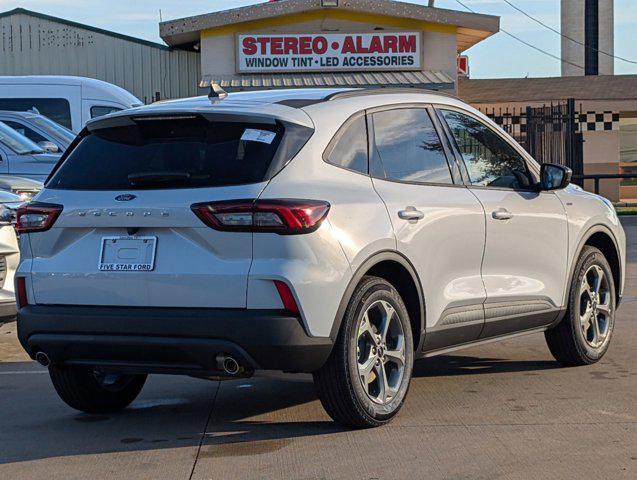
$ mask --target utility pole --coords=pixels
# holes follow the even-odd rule
[[[428,5],[428,7],[434,7],[434,4],[435,0],[429,0]]]

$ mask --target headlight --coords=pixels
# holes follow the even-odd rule
[[[16,189],[11,191],[18,196],[20,196],[20,198],[23,202],[27,202],[31,200],[35,194],[37,192],[31,191],[27,191]]]

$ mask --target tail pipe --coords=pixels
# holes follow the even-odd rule
[[[230,376],[236,376],[244,370],[239,363],[235,358],[229,355],[223,354],[219,354],[216,358],[217,366],[219,370]]]
[[[47,354],[41,351],[39,351],[35,354],[35,358],[37,362],[41,365],[45,367],[48,367],[51,363],[49,358]]]

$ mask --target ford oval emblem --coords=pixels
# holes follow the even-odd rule
[[[136,195],[128,194],[123,194],[116,197],[115,198],[116,201],[130,201],[135,199],[136,197],[137,199]]]

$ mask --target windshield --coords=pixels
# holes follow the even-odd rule
[[[50,132],[58,137],[60,137],[69,144],[75,139],[75,134],[71,131],[58,123],[46,117],[42,116],[34,116],[29,119],[36,125],[41,128],[45,131]]]
[[[13,129],[4,123],[0,121],[0,142],[19,155],[34,153],[45,153],[45,151],[35,143],[17,132]]]
[[[265,124],[239,121],[209,121],[199,116],[186,119],[138,121],[136,125],[121,126],[99,129],[84,137],[53,174],[47,184],[47,188],[82,190],[102,190],[188,188],[226,186],[263,182],[279,163],[283,165],[294,156],[309,137],[311,130],[278,122]]]

